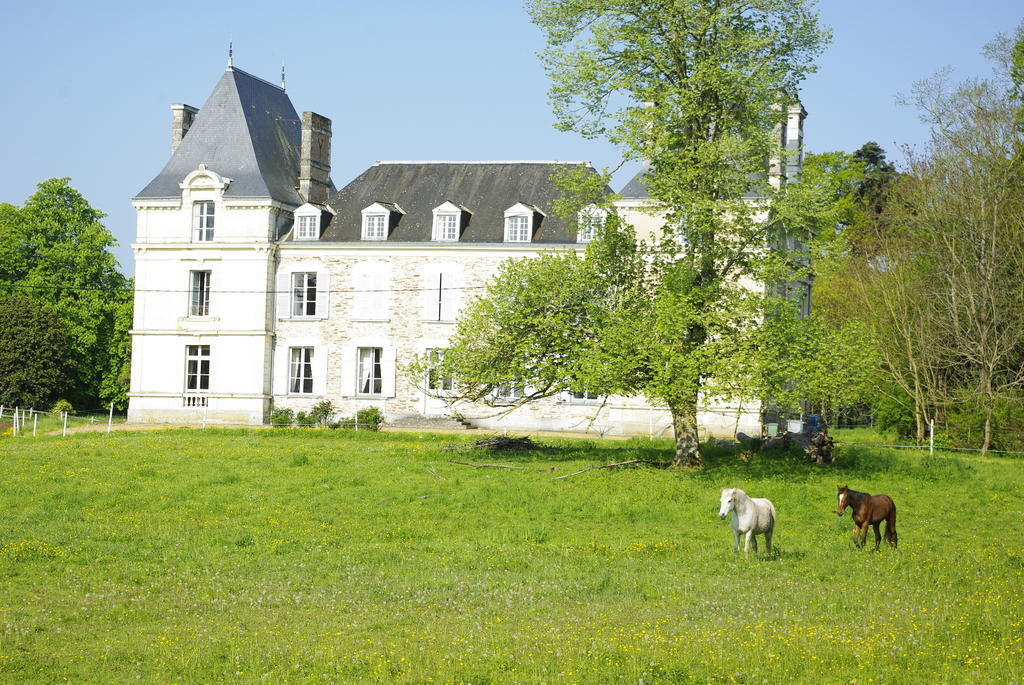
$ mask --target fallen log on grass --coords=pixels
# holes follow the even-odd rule
[[[665,466],[666,464],[643,459],[635,459],[626,461],[593,466],[583,469],[579,471],[552,478],[554,480],[566,478],[594,470],[601,469],[614,468],[641,463],[661,466]]]

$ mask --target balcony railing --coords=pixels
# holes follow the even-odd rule
[[[183,407],[208,407],[208,397],[204,394],[185,394],[183,397]]]

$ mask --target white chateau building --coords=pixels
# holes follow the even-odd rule
[[[331,120],[311,112],[297,114],[283,88],[229,66],[201,109],[172,104],[172,155],[164,168],[132,201],[137,212],[136,283],[129,421],[265,424],[273,407],[306,410],[327,398],[341,415],[350,416],[363,407],[378,406],[389,422],[443,424],[450,411],[443,400],[444,382],[407,378],[400,369],[415,356],[444,349],[461,305],[492,277],[503,260],[550,250],[583,250],[588,236],[569,231],[552,209],[559,192],[550,179],[556,166],[581,162],[377,162],[337,192],[330,177]],[[649,435],[671,434],[669,413],[636,397],[597,398],[577,393],[530,403],[498,418],[491,407],[458,407],[458,411],[476,426]],[[710,406],[699,417],[707,433],[761,433],[761,407],[755,406]],[[643,236],[659,231],[659,220],[644,211],[650,204],[640,173],[621,193],[620,209]],[[787,148],[800,149],[804,111],[795,107],[782,141]],[[777,170],[778,177],[798,172],[798,161]]]

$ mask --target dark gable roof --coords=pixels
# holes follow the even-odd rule
[[[228,68],[199,112],[193,124],[163,170],[138,194],[137,198],[162,198],[181,197],[180,182],[202,162],[211,170],[232,180],[225,193],[225,197],[266,197],[290,205],[302,204],[296,189],[298,176],[301,122],[284,89],[237,69]]]
[[[361,211],[375,202],[397,204],[404,211],[389,234],[388,241],[413,242],[431,241],[432,235],[433,209],[447,201],[466,208],[471,214],[459,239],[461,243],[501,243],[504,237],[504,211],[518,203],[532,205],[544,212],[533,238],[533,243],[571,243],[576,241],[575,233],[564,230],[565,222],[554,214],[553,205],[561,193],[551,179],[554,169],[568,165],[578,166],[579,162],[383,162],[373,165],[332,197],[328,202],[337,214],[322,236],[321,241],[352,242],[361,240]]]

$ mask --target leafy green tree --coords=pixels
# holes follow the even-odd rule
[[[54,400],[65,395],[70,386],[68,337],[60,317],[48,307],[26,297],[9,295],[0,297],[0,405],[34,408],[49,407]]]
[[[65,323],[73,363],[71,389],[66,396],[77,406],[94,406],[100,402],[114,401],[123,408],[127,400],[128,334],[131,318],[131,283],[118,270],[117,262],[108,249],[117,243],[101,221],[104,214],[91,207],[84,197],[69,185],[69,178],[55,178],[42,182],[21,208],[8,205],[0,205],[0,294],[21,294],[48,305]]]
[[[779,158],[778,131],[784,124],[799,84],[813,69],[813,60],[828,40],[827,32],[819,27],[811,0],[673,0],[528,0],[527,5],[535,23],[544,31],[548,42],[541,59],[552,83],[550,92],[558,127],[590,138],[603,137],[622,151],[623,159],[644,159],[650,168],[645,179],[654,207],[650,210],[664,221],[665,231],[648,249],[645,277],[609,316],[605,341],[608,365],[600,375],[607,383],[603,390],[641,393],[668,406],[673,418],[678,465],[700,466],[696,415],[702,397],[760,391],[758,371],[774,367],[747,344],[772,305],[762,292],[740,283],[778,284],[793,276],[780,252],[768,248],[783,244],[782,223],[767,220],[773,186],[765,172],[770,160]]]

